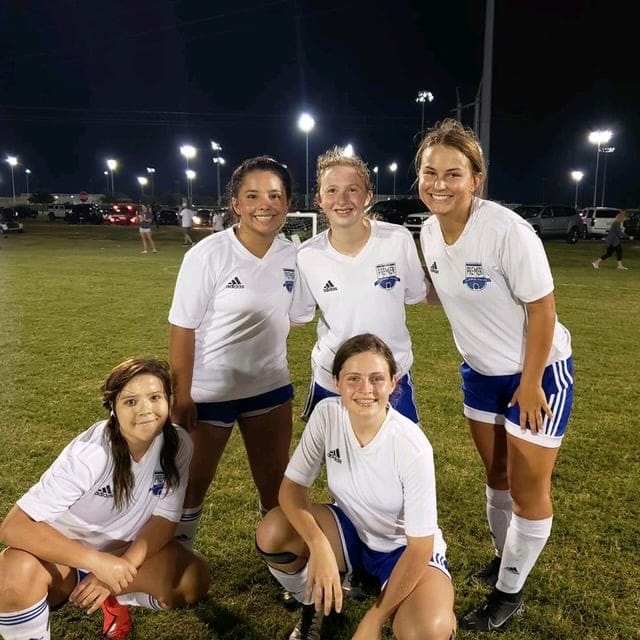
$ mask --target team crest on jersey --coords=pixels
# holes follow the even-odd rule
[[[384,289],[392,289],[400,279],[397,275],[396,263],[380,264],[376,266],[376,273],[377,279],[373,286],[378,286]]]
[[[295,269],[290,269],[284,268],[283,270],[284,276],[284,280],[283,287],[285,287],[290,294],[293,289],[295,278]]]
[[[491,279],[485,276],[483,268],[481,263],[474,263],[465,263],[465,276],[463,283],[469,288],[474,291],[478,291],[482,290],[486,287],[487,283],[491,282]]]
[[[153,475],[153,484],[150,490],[155,496],[159,496],[161,493],[164,486],[165,481],[165,477],[164,472],[160,471],[155,471]]]

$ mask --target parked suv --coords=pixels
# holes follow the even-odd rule
[[[585,222],[586,228],[586,237],[602,237],[606,236],[612,225],[615,217],[620,213],[621,209],[612,207],[589,207],[581,210]]]
[[[71,205],[67,203],[65,204],[54,204],[50,205],[48,211],[47,215],[49,220],[53,222],[57,220],[65,220],[67,211],[71,209]]]
[[[627,209],[628,218],[624,224],[624,229],[627,235],[631,236],[636,240],[640,240],[640,209]]]
[[[379,201],[370,206],[367,211],[368,215],[372,218],[401,225],[403,225],[410,214],[421,213],[428,213],[427,207],[423,204],[421,200],[416,198],[406,198],[402,199],[392,199]]]
[[[585,235],[585,231],[583,218],[573,206],[549,204],[528,205],[524,204],[516,206],[513,210],[530,223],[540,238],[560,237],[571,243],[575,243]]]
[[[104,220],[101,208],[95,204],[74,204],[67,212],[65,220],[68,224],[102,224]]]

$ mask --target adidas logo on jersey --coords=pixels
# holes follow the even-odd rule
[[[105,498],[113,498],[113,494],[112,489],[110,485],[106,485],[106,486],[97,490],[94,494],[94,495]]]
[[[337,288],[329,279],[324,286],[323,288],[323,292],[327,293],[325,292],[337,291]]]
[[[431,265],[429,269],[431,273],[438,274],[439,272],[438,267],[435,261],[431,264]]]
[[[328,458],[333,460],[341,464],[342,462],[340,455],[339,448],[335,448],[337,449],[331,450],[329,451],[327,455]]]
[[[242,289],[244,288],[244,286],[241,282],[239,278],[236,276],[227,284],[225,288]]]

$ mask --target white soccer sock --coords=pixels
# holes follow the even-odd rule
[[[491,537],[497,556],[502,556],[507,532],[512,516],[512,499],[509,490],[500,490],[494,489],[486,485],[486,513]]]
[[[309,604],[314,601],[305,602],[305,595],[308,578],[308,566],[307,564],[300,570],[294,573],[288,573],[275,568],[267,564],[268,569],[285,590],[289,591],[298,601],[304,604]]]
[[[0,612],[0,636],[6,640],[50,640],[49,621],[49,607],[47,601],[47,595],[37,603],[24,610],[13,612]]]
[[[127,606],[137,606],[160,611],[164,609],[160,603],[156,598],[149,594],[141,592],[135,592],[133,593],[123,594],[115,596],[115,597],[119,604]]]
[[[174,538],[188,549],[192,551],[202,512],[202,504],[195,507],[183,508],[180,522],[178,524]]]
[[[541,553],[550,535],[553,517],[535,521],[522,518],[514,514],[507,532],[498,580],[496,586],[500,590],[506,593],[517,593],[522,589],[529,574]]]

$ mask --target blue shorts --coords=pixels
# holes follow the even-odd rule
[[[400,557],[407,546],[403,546],[390,552],[384,552],[372,550],[361,541],[353,524],[344,512],[335,504],[328,505],[333,514],[340,534],[346,566],[349,573],[355,570],[364,571],[378,580],[383,589]],[[451,579],[445,553],[445,549],[434,549],[433,556],[427,564],[440,570]]]
[[[289,384],[268,392],[251,397],[227,401],[218,402],[196,403],[198,421],[209,422],[217,426],[232,427],[238,418],[257,416],[267,413],[293,399],[294,395],[293,385]]]
[[[390,405],[400,413],[415,423],[419,423],[419,420],[413,384],[410,371],[397,381],[395,389],[389,399]],[[339,395],[335,391],[331,391],[321,386],[312,380],[301,418],[306,422],[309,418],[316,405],[322,400],[328,397],[335,397]]]
[[[521,431],[519,421],[520,414],[519,406],[508,407],[509,402],[520,382],[521,374],[497,376],[486,376],[475,371],[464,361],[460,367],[462,378],[462,389],[464,393],[464,415],[473,420],[494,424],[503,424],[507,432],[514,436],[545,447],[554,448],[559,447],[567,427],[572,405],[574,392],[573,365],[572,357],[545,367],[542,380],[542,387],[553,414],[553,418],[544,417],[543,424],[544,432],[532,434],[528,425],[525,433]]]

